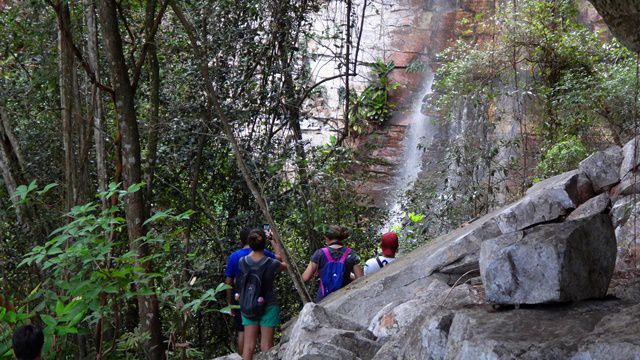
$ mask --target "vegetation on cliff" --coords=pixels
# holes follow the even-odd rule
[[[584,18],[579,6],[590,6],[571,0],[505,2],[494,14],[478,14],[464,17],[459,25],[463,30],[454,45],[440,54],[434,86],[435,95],[429,105],[440,114],[440,122],[446,134],[445,140],[435,144],[432,153],[444,155],[431,160],[430,170],[432,175],[420,182],[411,196],[410,210],[428,213],[430,221],[406,231],[434,236],[455,227],[521,195],[533,182],[577,167],[579,161],[592,152],[614,144],[621,145],[633,136],[638,110],[637,94],[638,88],[636,55],[618,43],[597,20]]]

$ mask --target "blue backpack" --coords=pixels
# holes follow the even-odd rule
[[[332,257],[329,249],[325,247],[322,250],[328,262],[323,267],[321,271],[320,282],[321,297],[323,298],[342,287],[343,283],[345,268],[345,262],[352,249],[347,248],[339,260],[335,261]]]

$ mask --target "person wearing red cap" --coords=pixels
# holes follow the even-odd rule
[[[367,276],[372,274],[376,272],[388,264],[395,260],[395,255],[399,247],[398,236],[392,232],[388,232],[382,235],[381,240],[380,246],[382,250],[382,255],[378,255],[371,259],[367,260],[364,266],[364,275]]]

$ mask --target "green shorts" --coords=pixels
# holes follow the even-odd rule
[[[268,305],[265,310],[265,313],[259,318],[253,319],[249,319],[242,315],[242,325],[246,326],[249,325],[258,325],[262,327],[276,327],[280,325],[279,308],[277,305]]]

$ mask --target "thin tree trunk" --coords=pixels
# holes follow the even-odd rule
[[[349,117],[350,107],[350,67],[351,33],[351,20],[352,4],[352,0],[346,0],[347,8],[346,31],[346,39],[345,64],[345,98],[344,117],[346,138],[350,135],[350,129],[351,129]]]
[[[73,124],[74,70],[74,57],[72,48],[68,38],[65,35],[65,31],[70,30],[70,14],[69,7],[67,2],[58,2],[55,6],[57,15],[58,31],[59,64],[60,78],[59,82],[62,124],[63,146],[64,151],[65,195],[65,209],[68,211],[76,202],[75,186],[76,182],[75,175],[75,161],[73,141]]]
[[[77,79],[78,75],[74,68],[73,77],[73,92],[75,96],[73,101],[74,113],[74,121],[73,128],[77,130],[75,132],[77,139],[77,153],[75,175],[76,182],[75,185],[75,191],[76,197],[74,205],[83,204],[87,202],[89,197],[89,158],[92,121],[91,117],[86,115],[80,103],[80,99],[82,98],[79,83]]]
[[[160,97],[160,74],[158,57],[155,43],[150,43],[148,53],[148,63],[150,79],[150,108],[148,122],[147,164],[145,173],[146,191],[147,199],[151,199],[152,193],[152,187],[157,157],[157,151],[159,138],[158,136]],[[151,0],[147,2],[146,19],[146,37],[150,38],[155,15],[156,0]]]
[[[295,286],[303,303],[310,302],[311,299],[301,279],[295,263],[292,258],[287,248],[281,240],[274,220],[271,214],[267,203],[261,191],[255,183],[247,166],[243,158],[243,153],[233,132],[230,121],[220,105],[217,93],[214,88],[209,72],[207,60],[200,46],[195,29],[191,22],[186,18],[174,0],[170,0],[170,4],[175,14],[185,29],[189,38],[200,68],[204,83],[207,98],[208,112],[211,108],[218,118],[222,123],[224,132],[233,150],[237,165],[241,171],[246,183],[259,206],[263,215],[271,227],[274,238],[278,244],[282,249],[283,260],[290,266],[287,268]]]
[[[93,130],[93,136],[95,145],[96,167],[98,182],[98,192],[104,192],[107,190],[108,182],[108,177],[106,161],[106,152],[103,122],[101,90],[96,83],[92,83],[90,96],[88,101],[89,105]],[[96,15],[95,0],[83,0],[84,8],[84,15],[87,28],[87,34],[88,40],[87,44],[88,58],[88,63],[95,79],[100,79],[98,36],[98,32]],[[100,317],[95,329],[94,339],[96,348],[96,360],[102,359],[104,336],[104,318]],[[102,209],[106,210],[109,205],[107,197],[101,197]],[[100,303],[102,307],[106,302],[106,294],[100,294]]]
[[[123,52],[121,35],[119,31],[115,0],[99,0],[98,16],[102,29],[115,97],[115,102],[118,124],[122,138],[122,157],[123,181],[126,188],[134,184],[139,184],[142,180],[140,142],[137,119],[134,104],[134,92],[130,82],[128,70]],[[165,359],[164,345],[162,338],[162,330],[157,296],[153,295],[142,295],[138,297],[140,329],[150,334],[149,340],[143,345],[147,358],[151,360]],[[147,257],[150,252],[148,245],[137,241],[145,232],[143,224],[146,218],[146,212],[143,191],[131,192],[125,196],[125,209],[130,247],[138,252],[139,257]],[[152,265],[148,260],[140,264],[148,272],[152,272]]]
[[[105,134],[103,123],[102,93],[100,88],[93,82],[91,91],[91,95],[89,103],[91,107],[91,112],[93,123],[93,133],[95,146],[96,166],[98,181],[98,191],[103,192],[107,190],[109,180],[107,170],[106,157]],[[95,79],[100,79],[98,37],[98,32],[96,15],[95,0],[84,0],[85,19],[88,30],[88,62]],[[108,199],[101,198],[103,209],[106,209],[108,205]]]
[[[27,225],[27,210],[25,206],[19,203],[18,199],[14,195],[16,192],[18,184],[23,184],[24,180],[22,174],[23,170],[19,160],[20,158],[19,151],[9,121],[8,115],[5,109],[0,106],[0,169],[6,189],[16,210],[17,221],[22,225]]]

